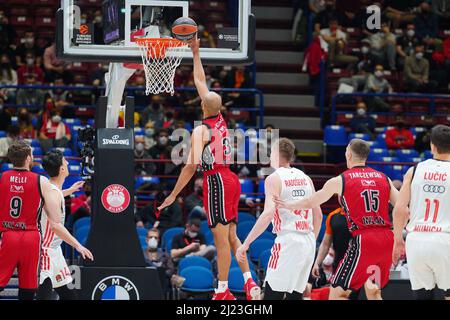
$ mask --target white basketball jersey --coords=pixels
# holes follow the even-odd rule
[[[281,178],[281,192],[280,196],[281,200],[288,201],[300,200],[313,194],[313,189],[307,175],[299,169],[293,168],[287,168],[281,167],[274,172]],[[309,233],[314,231],[312,209],[298,210],[277,209],[272,222],[273,224],[273,232],[277,234],[283,231],[291,231],[303,233]]]
[[[418,164],[416,168],[411,186],[410,215],[410,220],[407,226],[408,232],[450,232],[450,162],[429,159]]]
[[[41,230],[43,234],[42,248],[50,248],[55,249],[59,247],[62,243],[62,239],[59,238],[53,231],[50,226],[46,212],[43,212],[41,216],[41,222],[40,220]],[[59,200],[61,207],[62,216],[61,217],[61,223],[64,224],[65,222],[65,208],[64,197],[62,191],[55,185],[51,184],[51,190],[57,190],[59,194]]]

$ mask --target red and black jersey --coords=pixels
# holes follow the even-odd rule
[[[218,115],[210,117],[204,119],[202,123],[208,127],[210,134],[210,140],[204,147],[202,154],[202,158],[201,167],[204,172],[208,173],[208,171],[216,170],[222,168],[229,167],[230,159],[231,161],[232,148],[227,125],[221,113],[218,113]]]
[[[40,185],[40,175],[26,170],[10,170],[3,173],[0,177],[0,231],[15,230],[39,230],[38,226],[44,203]]]
[[[389,215],[390,185],[387,176],[382,173],[367,167],[355,167],[346,171],[341,175],[342,179],[343,187],[341,198],[341,202],[347,217],[349,229],[353,236],[359,234],[361,230],[380,228],[391,228],[392,224]]]

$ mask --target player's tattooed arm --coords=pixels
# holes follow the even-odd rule
[[[316,192],[312,195],[308,197],[301,200],[295,201],[282,201],[277,195],[273,198],[277,208],[284,208],[290,210],[295,210],[315,208],[319,206],[327,201],[335,194],[340,194],[342,189],[342,177],[338,176],[331,179],[326,182],[322,189]]]
[[[281,190],[281,181],[278,175],[273,173],[267,177],[265,181],[265,198],[264,209],[262,213],[256,222],[254,226],[248,235],[241,247],[239,247],[236,253],[236,257],[238,261],[244,261],[246,256],[246,252],[249,248],[250,244],[263,233],[271,222],[274,216],[276,210],[275,205],[273,201],[273,197],[280,194]]]
[[[178,195],[183,189],[191,179],[197,170],[198,165],[201,163],[201,159],[204,145],[207,143],[209,133],[206,126],[202,125],[197,127],[193,131],[191,141],[191,147],[187,161],[186,165],[182,169],[175,186],[171,193],[158,208],[159,212],[160,211],[171,205],[176,199]]]
[[[404,178],[403,184],[397,199],[393,212],[394,238],[393,263],[396,264],[398,260],[405,252],[405,243],[403,237],[403,231],[409,219],[409,205],[411,193],[411,185],[413,174],[413,168],[410,168],[406,174]]]

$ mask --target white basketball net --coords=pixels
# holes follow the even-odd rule
[[[146,78],[146,95],[153,94],[167,93],[174,94],[174,83],[175,71],[180,64],[184,53],[189,45],[176,39],[162,38],[158,39],[154,38],[142,38],[136,41],[141,51],[143,65]]]

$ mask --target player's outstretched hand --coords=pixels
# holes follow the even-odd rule
[[[78,192],[84,185],[85,183],[85,181],[80,181],[76,182],[69,188],[72,193]]]
[[[405,243],[403,239],[395,239],[393,251],[392,256],[392,260],[395,266],[398,262],[400,258],[400,257],[404,256],[405,252]]]
[[[290,210],[294,210],[295,209],[293,203],[291,202],[284,201],[279,198],[279,196],[275,196],[277,195],[273,196],[273,200],[275,204],[276,208],[282,208]]]
[[[314,263],[312,270],[312,272],[311,273],[314,278],[318,278],[320,277],[320,273],[319,269],[320,269],[317,263]]]
[[[197,34],[194,38],[188,41],[187,42],[189,46],[194,54],[199,52],[200,43],[200,39],[198,39]]]
[[[164,201],[157,209],[159,211],[161,211],[172,204],[176,199],[176,197],[172,195],[169,195]]]
[[[75,248],[80,254],[83,258],[84,259],[88,259],[92,261],[94,260],[93,254],[86,248],[84,246],[80,245],[80,246]]]
[[[242,245],[237,249],[236,254],[236,258],[238,262],[243,263],[245,261],[246,257],[246,253],[248,249],[249,248],[245,245]]]

